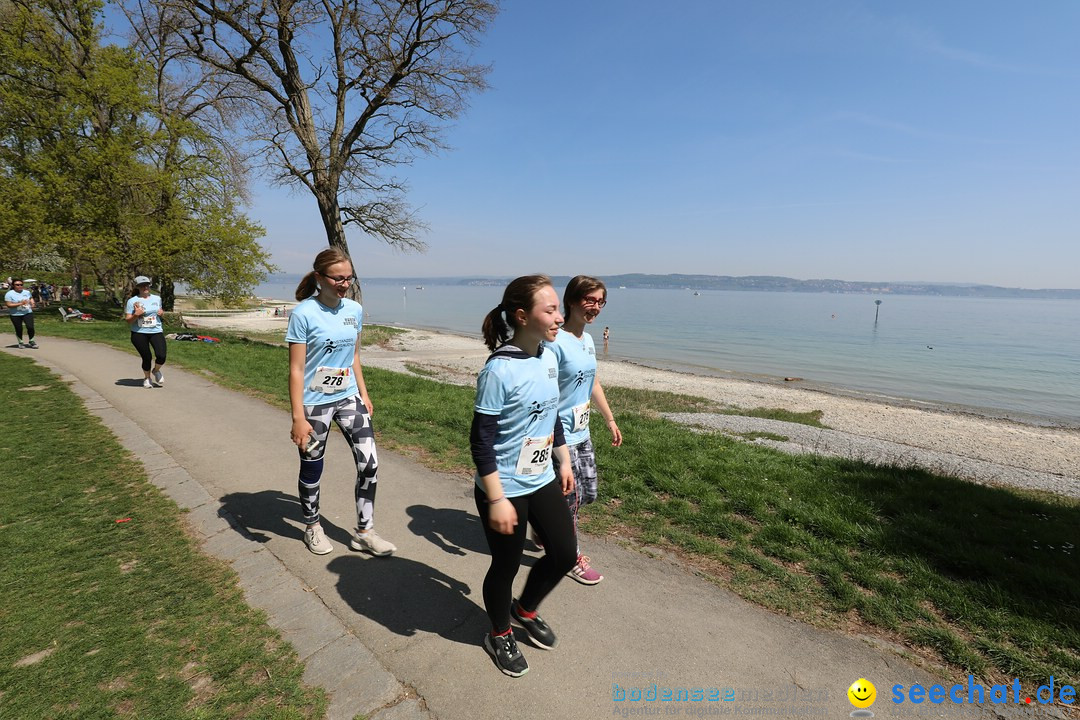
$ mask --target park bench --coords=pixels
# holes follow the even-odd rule
[[[93,320],[91,314],[76,312],[68,312],[64,307],[60,307],[59,310],[64,322],[66,322],[71,319],[85,321]]]

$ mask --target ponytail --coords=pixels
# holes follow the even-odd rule
[[[508,341],[510,337],[509,327],[504,317],[504,310],[501,304],[497,306],[485,316],[482,327],[482,331],[485,343],[492,352],[499,346]]]
[[[296,289],[295,294],[296,301],[302,301],[314,295],[318,289],[318,285],[315,276],[315,271],[310,271],[301,280]]]
[[[482,329],[484,340],[489,350],[494,351],[498,346],[507,342],[511,336],[511,329],[516,326],[514,319],[517,310],[522,309],[527,312],[531,311],[536,301],[536,293],[542,288],[553,284],[547,275],[537,274],[517,278],[510,282],[504,291],[502,302],[487,314],[483,322]]]

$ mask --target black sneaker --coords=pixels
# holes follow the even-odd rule
[[[486,651],[490,654],[498,668],[505,674],[512,677],[520,677],[529,671],[529,665],[518,648],[512,632],[499,636],[492,636],[489,631],[484,637],[483,644]]]
[[[528,632],[533,641],[538,647],[548,650],[555,648],[558,641],[554,632],[538,614],[532,619],[526,618],[519,614],[519,603],[513,599],[510,611],[511,617]]]

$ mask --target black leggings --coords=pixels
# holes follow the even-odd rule
[[[520,598],[521,605],[527,611],[535,611],[543,600],[577,561],[577,546],[572,517],[566,499],[561,492],[560,482],[556,479],[528,495],[508,498],[517,512],[518,522],[512,534],[506,535],[498,533],[489,526],[487,495],[477,486],[474,493],[477,507],[492,557],[483,585],[484,602],[493,628],[496,632],[502,632],[510,628],[510,609],[513,581],[520,566],[526,537],[526,519],[536,532],[544,546],[545,553],[535,564],[530,572]]]
[[[131,332],[131,342],[142,358],[142,369],[145,373],[151,370],[151,345],[156,357],[156,364],[159,366],[164,364],[166,360],[166,345],[163,333],[143,333]]]
[[[34,318],[33,313],[23,315],[9,315],[14,327],[18,342],[22,342],[23,336],[23,327],[26,327],[28,334],[28,340],[33,340],[35,336]]]

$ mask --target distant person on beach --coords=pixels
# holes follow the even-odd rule
[[[597,500],[598,485],[595,454],[590,433],[591,408],[594,404],[603,418],[612,436],[612,446],[622,445],[622,436],[596,374],[597,366],[594,341],[584,328],[593,322],[606,304],[606,287],[601,280],[580,274],[569,281],[564,294],[565,323],[549,347],[559,361],[559,411],[575,481],[575,493],[568,496],[576,533],[580,508]],[[591,566],[591,559],[581,553],[579,547],[576,563],[568,575],[581,584],[596,585],[604,576]]]
[[[603,339],[604,343],[608,343],[610,334],[609,327],[605,326],[603,333]]]
[[[19,348],[24,348],[23,332],[24,326],[28,334],[28,347],[36,349],[34,320],[33,313],[35,302],[30,291],[25,289],[23,280],[12,280],[12,289],[6,292],[4,297],[5,305],[9,311],[9,316],[13,324]]]
[[[292,415],[291,440],[299,448],[300,462],[298,489],[305,529],[304,540],[310,552],[320,555],[332,552],[333,546],[326,537],[320,523],[320,483],[323,470],[325,448],[332,421],[336,421],[351,449],[356,465],[355,496],[358,527],[349,542],[350,548],[379,556],[389,556],[398,548],[374,532],[374,504],[376,495],[378,462],[371,417],[373,410],[364,379],[359,356],[363,311],[361,305],[345,296],[356,279],[352,264],[346,255],[338,249],[330,248],[319,253],[314,260],[313,269],[300,281],[295,294],[298,303],[290,314],[285,338],[289,345],[289,392]]]
[[[154,385],[162,387],[165,382],[160,368],[165,364],[167,352],[162,323],[163,310],[160,296],[151,293],[151,279],[145,276],[139,276],[135,278],[136,289],[125,305],[125,320],[129,325],[131,332],[131,342],[138,352],[141,358],[144,377],[143,387],[150,390]],[[151,372],[151,346],[154,354],[154,366]]]
[[[564,496],[573,491],[573,478],[558,413],[559,388],[556,358],[544,345],[553,341],[562,321],[557,296],[549,278],[543,275],[517,277],[506,287],[501,303],[484,318],[482,329],[486,345],[492,352],[477,379],[477,392],[470,438],[472,455],[476,468],[474,498],[492,557],[483,585],[483,598],[492,627],[482,644],[502,673],[516,678],[528,672],[528,664],[517,645],[511,627],[511,617],[526,630],[536,646],[550,650],[557,645],[557,636],[537,613],[539,605],[574,565],[576,555],[573,522]],[[543,541],[547,553],[531,568],[519,601],[512,598],[512,585],[521,562],[526,538],[526,521]],[[559,473],[552,468],[552,454],[561,459]]]

